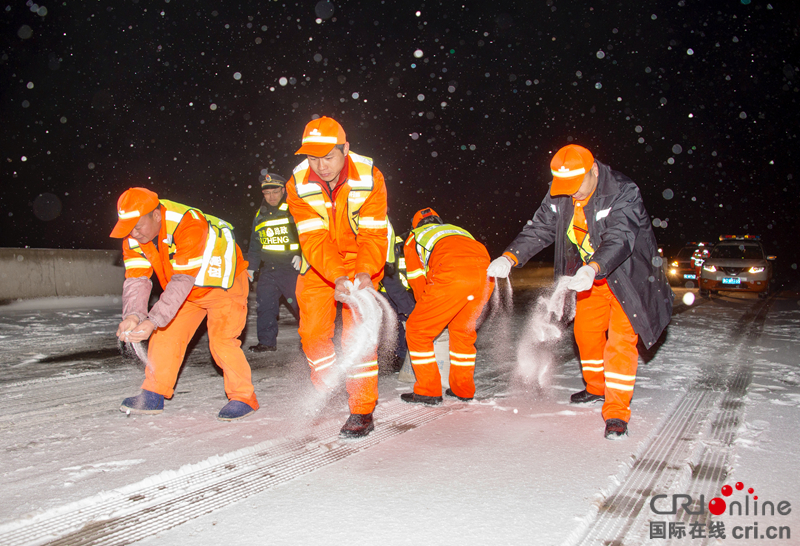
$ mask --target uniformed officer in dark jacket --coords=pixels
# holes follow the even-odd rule
[[[387,257],[384,269],[384,276],[380,285],[380,294],[385,297],[397,315],[398,336],[394,347],[383,347],[379,351],[379,364],[382,369],[395,373],[399,372],[402,368],[407,352],[404,323],[415,307],[415,302],[406,278],[406,269],[403,251],[404,239],[396,235],[391,221],[387,217],[389,244],[387,250]]]
[[[551,162],[552,181],[550,189],[533,217],[502,255],[489,266],[487,273],[495,277],[507,277],[512,266],[520,267],[544,248],[555,242],[555,276],[574,275],[566,287],[578,291],[574,327],[586,389],[572,395],[571,402],[578,404],[603,400],[603,417],[606,422],[605,437],[618,440],[626,435],[638,361],[637,338],[648,348],[654,344],[670,320],[674,295],[665,276],[655,237],[638,188],[627,176],[594,159],[590,151],[578,145],[568,145],[557,152]]]
[[[255,270],[260,270],[257,286],[257,322],[258,344],[249,347],[249,351],[254,352],[275,351],[277,342],[279,305],[281,296],[285,299],[295,317],[300,317],[295,294],[295,288],[301,261],[299,241],[295,224],[290,214],[285,199],[285,179],[275,174],[267,173],[261,182],[261,188],[264,199],[253,220],[249,249],[247,259],[249,263],[248,274],[252,282]]]

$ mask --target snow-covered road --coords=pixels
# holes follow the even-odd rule
[[[0,544],[124,544],[139,540],[146,544],[345,544],[606,544],[796,543],[796,537],[768,541],[769,531],[800,533],[796,471],[800,460],[796,438],[800,407],[800,299],[795,286],[764,301],[744,294],[730,294],[688,306],[680,302],[687,290],[676,289],[676,309],[667,334],[655,349],[642,354],[628,441],[605,441],[599,406],[569,406],[569,394],[583,388],[570,330],[552,349],[554,365],[538,384],[521,381],[516,372],[516,344],[537,291],[516,290],[514,314],[495,316],[480,329],[476,400],[468,403],[447,399],[441,408],[424,408],[399,403],[399,393],[411,390],[394,375],[382,375],[375,433],[362,442],[338,442],[337,431],[347,416],[346,400],[338,398],[323,408],[310,384],[293,317],[282,314],[278,352],[249,357],[261,409],[243,422],[223,423],[214,418],[226,401],[221,376],[212,363],[204,335],[194,343],[172,399],[161,416],[126,416],[118,410],[120,400],[137,392],[144,372],[137,359],[121,357],[114,336],[120,304],[110,299],[41,301],[0,307],[0,431],[0,484]],[[715,497],[748,505],[748,514],[667,514],[673,494],[691,495],[693,512]],[[786,515],[761,515],[762,504],[786,501],[792,509]],[[255,310],[252,304],[245,346],[255,342]],[[745,489],[723,497],[720,487],[742,482]],[[681,542],[667,537],[682,529],[687,533]],[[709,538],[723,523],[725,539]],[[664,524],[666,538],[658,538],[659,524]],[[757,495],[759,515],[752,515]]]

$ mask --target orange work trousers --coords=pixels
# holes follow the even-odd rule
[[[417,303],[406,323],[406,336],[411,362],[416,378],[413,391],[418,395],[438,397],[442,396],[441,375],[436,361],[433,342],[446,326],[449,331],[450,357],[449,380],[450,389],[459,397],[472,398],[475,392],[474,377],[476,353],[475,342],[477,337],[476,323],[494,288],[494,279],[487,278],[486,271],[490,261],[477,258],[462,258],[441,261],[432,276],[429,271],[428,278],[434,281],[426,284],[422,295],[416,295]]]
[[[636,346],[638,338],[627,316],[605,280],[595,282],[590,290],[578,293],[574,329],[575,338],[579,349],[583,376],[588,393],[605,396],[602,414],[604,419],[618,418],[628,423],[630,416],[630,403],[633,393],[638,363],[638,352]]]
[[[241,347],[240,335],[246,323],[249,286],[246,271],[241,271],[230,289],[213,289],[199,299],[184,302],[173,319],[166,327],[157,329],[150,338],[148,353],[149,364],[146,369],[146,376],[141,388],[163,395],[168,398],[172,397],[177,377],[189,343],[203,319],[207,317],[207,323],[210,352],[218,366],[223,370],[225,391],[229,399],[243,402],[255,409],[259,408],[251,378],[251,369]]]
[[[304,352],[311,370],[311,381],[319,392],[326,392],[334,388],[340,370],[336,365],[336,355],[333,341],[336,315],[337,302],[334,298],[335,285],[321,277],[312,267],[304,274],[298,276],[296,292],[300,313],[300,322],[299,331]],[[370,355],[346,369],[346,387],[349,397],[350,414],[368,414],[373,412],[378,400],[378,367],[377,350]],[[342,310],[343,331],[341,336],[346,351],[354,323],[353,313],[348,305],[343,304]],[[354,273],[354,254],[352,260],[344,260],[351,279]],[[373,278],[373,285],[376,290],[381,277]]]

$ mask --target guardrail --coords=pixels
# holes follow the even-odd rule
[[[124,268],[120,251],[63,249],[30,249],[0,248],[0,301],[44,297],[121,295],[124,278]]]

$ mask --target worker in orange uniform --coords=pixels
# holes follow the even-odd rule
[[[503,254],[492,262],[487,272],[492,277],[507,277],[512,266],[520,267],[541,250],[555,242],[555,276],[574,275],[566,286],[577,292],[574,332],[579,350],[585,389],[570,396],[572,404],[581,404],[604,400],[602,415],[605,421],[605,438],[620,439],[627,435],[638,362],[637,341],[640,337],[648,349],[654,344],[670,320],[674,296],[665,276],[651,222],[636,184],[625,175],[596,160],[588,149],[572,144],[560,149],[551,159],[552,184],[539,209]]]
[[[384,177],[374,165],[372,159],[352,152],[341,124],[330,118],[321,117],[307,124],[303,133],[302,146],[295,154],[306,154],[306,159],[296,167],[286,187],[289,210],[295,220],[299,236],[303,260],[297,284],[297,297],[300,310],[300,337],[311,371],[312,382],[319,391],[328,392],[334,387],[338,370],[333,341],[337,302],[354,290],[377,286],[382,277],[387,251],[387,201]],[[371,355],[345,370],[350,415],[340,432],[342,438],[356,438],[368,435],[374,428],[373,413],[378,397],[378,373],[377,350]],[[343,303],[343,339],[347,344],[353,323],[352,311]]]
[[[225,389],[229,401],[217,415],[220,420],[241,419],[259,408],[251,378],[251,369],[241,349],[239,337],[246,323],[248,290],[247,263],[233,237],[232,226],[223,220],[203,213],[195,208],[159,198],[157,194],[145,188],[129,188],[118,200],[118,221],[110,236],[123,239],[123,258],[126,271],[122,297],[123,317],[115,334],[122,341],[139,342],[150,338],[144,381],[141,394],[123,400],[120,411],[154,415],[163,411],[165,397],[170,399],[188,345],[200,323],[207,317],[209,347],[213,358],[223,371]],[[164,291],[156,304],[148,310],[152,273],[154,271]]]
[[[404,402],[438,406],[442,401],[442,382],[434,351],[434,339],[447,327],[449,331],[450,353],[449,386],[445,394],[467,401],[474,397],[475,387],[473,380],[476,356],[476,323],[494,288],[494,280],[487,277],[486,270],[491,260],[484,245],[475,240],[469,232],[452,224],[445,224],[433,209],[428,208],[417,211],[412,222],[412,230],[405,243],[404,250],[408,280],[414,292],[417,304],[406,322],[406,334],[410,358],[416,378],[413,392],[400,395]]]

